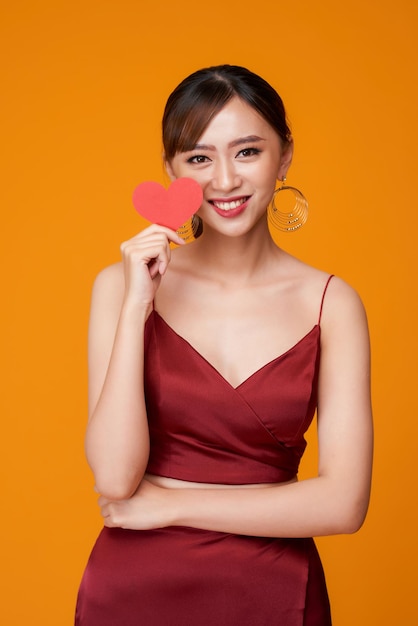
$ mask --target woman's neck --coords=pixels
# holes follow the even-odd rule
[[[267,225],[260,225],[260,227],[242,236],[233,237],[221,234],[217,231],[207,228],[199,239],[191,245],[190,252],[193,261],[199,269],[199,273],[204,274],[207,279],[236,285],[246,284],[251,281],[265,280],[271,261],[276,259],[282,252],[274,242],[269,232]]]

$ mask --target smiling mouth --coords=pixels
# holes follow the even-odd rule
[[[223,211],[227,211],[235,209],[239,207],[246,202],[249,198],[249,196],[247,196],[236,200],[230,201],[211,200],[210,203],[216,207],[217,208]]]

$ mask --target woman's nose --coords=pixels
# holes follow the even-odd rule
[[[240,186],[241,182],[241,178],[237,171],[234,163],[229,160],[220,160],[216,165],[212,182],[213,188],[225,192],[234,189]]]

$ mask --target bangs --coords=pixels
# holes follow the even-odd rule
[[[205,85],[199,84],[196,89],[189,92],[188,97],[175,99],[173,103],[168,100],[163,119],[163,142],[166,161],[172,159],[176,154],[192,150],[215,115],[221,110],[234,94],[233,90],[226,81],[215,80],[211,77]]]

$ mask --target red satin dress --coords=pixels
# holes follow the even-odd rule
[[[97,539],[82,580],[76,610],[76,626],[331,626],[330,610],[323,570],[313,539],[264,538],[209,531],[185,527],[170,527],[149,531],[139,531],[104,528]],[[224,484],[277,483],[295,478],[306,443],[304,435],[312,420],[316,409],[318,372],[320,357],[320,321],[325,287],[320,308],[318,323],[293,347],[264,366],[235,388],[185,340],[174,331],[154,309],[147,321],[145,333],[146,362],[145,386],[151,445],[148,473],[187,481]]]

